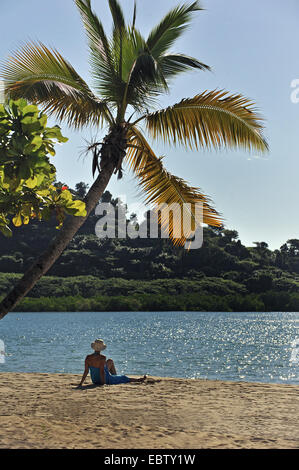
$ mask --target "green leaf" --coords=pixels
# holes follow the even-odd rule
[[[37,186],[41,186],[41,185],[43,182],[46,176],[43,174],[39,174],[36,176],[37,180]]]
[[[13,224],[17,227],[21,226],[22,224],[22,218],[20,213],[18,213],[12,220]]]
[[[31,143],[35,148],[35,150],[39,149],[43,143],[43,139],[39,136],[35,136],[32,140]]]
[[[9,106],[12,113],[14,117],[18,117],[19,113],[18,112],[19,108],[18,107],[18,101],[16,101],[10,100],[9,102]]]
[[[36,118],[29,116],[25,116],[21,121],[22,128],[24,133],[30,133],[40,131],[42,128],[41,123]]]
[[[86,211],[86,206],[84,202],[82,201],[76,200],[74,201],[73,201],[69,204],[67,204],[66,209],[67,212],[77,216],[86,216],[87,212]]]
[[[27,163],[28,162],[24,162],[26,161],[22,162],[19,168],[18,176],[22,179],[27,180],[31,177],[31,170]]]
[[[56,151],[54,149],[52,145],[47,145],[47,151],[51,156],[55,156],[56,155]]]
[[[25,217],[29,217],[31,214],[31,210],[32,208],[31,203],[25,203],[22,207],[22,211],[21,211],[23,216]]]
[[[22,110],[22,113],[24,116],[28,114],[35,114],[37,115],[39,111],[38,110],[37,106],[33,105],[29,105],[25,106]]]
[[[39,119],[39,121],[42,127],[45,128],[46,128],[47,122],[48,120],[47,115],[43,114]]]
[[[24,110],[24,109],[28,104],[26,100],[22,98],[18,99],[20,100],[15,101],[16,105],[21,109],[19,110]]]
[[[38,179],[35,175],[34,177],[28,179],[25,183],[27,187],[31,189],[35,188],[38,184]]]
[[[69,140],[61,134],[61,130],[59,126],[53,126],[55,127],[45,129],[45,134],[47,138],[54,138],[60,142],[66,142]]]
[[[76,208],[77,211],[81,213],[86,212],[86,206],[84,202],[79,200],[75,200],[74,202],[73,200],[73,207]]]
[[[24,148],[24,152],[26,155],[30,155],[32,153],[37,151],[43,144],[43,139],[39,136],[34,136],[32,140],[28,143],[26,144]]]
[[[68,202],[72,201],[72,195],[70,191],[69,190],[65,190],[61,192],[60,199],[66,202]]]
[[[66,212],[76,215],[86,215],[85,206],[81,201],[73,201],[73,197],[70,191],[60,191],[53,184],[56,177],[56,168],[50,161],[48,154],[55,154],[54,147],[55,141],[64,142],[69,140],[62,135],[60,126],[47,127],[47,115],[39,113],[37,106],[28,105],[26,100],[11,101],[4,107],[1,103],[0,112],[0,134],[1,138],[0,151],[0,202],[1,206],[0,219],[0,232],[7,237],[12,233],[8,225],[7,215],[17,227],[28,224],[34,211],[36,219],[49,218],[54,206],[57,211],[59,226],[62,226]],[[17,122],[21,122],[21,133]]]

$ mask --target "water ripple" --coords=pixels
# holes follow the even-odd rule
[[[108,345],[107,356],[114,359],[119,373],[136,374],[148,373],[152,375],[227,380],[299,384],[298,364],[290,361],[293,346],[298,334],[299,313],[235,313],[175,312],[113,312],[89,313],[40,313],[10,314],[1,321],[0,338],[4,341],[6,348],[6,362],[0,365],[0,371],[50,372],[82,373],[85,356],[91,352],[90,343],[97,337],[103,337]]]

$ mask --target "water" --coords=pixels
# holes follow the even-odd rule
[[[194,312],[108,312],[103,313],[10,313],[0,323],[0,339],[4,342],[6,350],[5,363],[0,363],[0,371],[63,373],[83,373],[85,355],[92,353],[90,343],[97,337],[103,338],[107,345],[106,356],[114,359],[118,373],[137,375],[147,373],[151,375],[176,377],[276,383],[299,384],[299,364],[291,360],[297,338],[299,348],[299,313],[216,313]]]

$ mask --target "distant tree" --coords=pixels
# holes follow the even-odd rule
[[[222,240],[223,239],[225,243],[230,243],[234,240],[237,240],[239,236],[238,232],[235,230],[229,230],[225,229],[221,232],[222,236]]]
[[[242,259],[248,258],[250,257],[249,250],[243,245],[242,244],[240,240],[236,241],[238,242],[228,243],[225,247],[225,251],[237,257],[241,260]]]
[[[141,126],[154,138],[160,138],[169,143],[179,143],[192,149],[202,148],[237,147],[264,152],[268,148],[261,131],[263,127],[251,101],[238,94],[231,95],[221,90],[204,92],[163,109],[157,109],[157,97],[162,93],[168,92],[172,79],[183,72],[191,70],[206,70],[210,68],[193,57],[169,51],[187,28],[194,13],[202,9],[198,1],[174,7],[144,39],[136,26],[136,3],[132,22],[126,24],[123,12],[118,0],[108,0],[113,20],[113,35],[108,38],[101,22],[92,9],[90,0],[75,0],[86,30],[96,94],[89,87],[72,66],[55,50],[50,50],[42,44],[29,43],[10,57],[2,69],[6,94],[14,98],[24,97],[33,102],[41,103],[45,109],[76,128],[94,125],[100,128],[106,125],[107,133],[102,142],[91,144],[93,174],[100,173],[85,197],[87,215],[94,209],[113,175],[122,176],[122,165],[125,158],[134,173],[149,202],[154,205],[178,203],[185,214],[192,215],[193,222],[199,224],[195,212],[195,203],[201,203],[203,207],[203,223],[218,226],[222,224],[221,218],[201,190],[190,186],[185,181],[166,170],[162,161],[152,149]],[[86,220],[86,216],[79,220],[71,219],[48,249],[27,272],[19,283],[0,304],[0,318],[4,317],[51,267]],[[185,244],[186,238],[182,236],[175,241],[179,244]]]
[[[89,186],[89,185],[83,182],[80,182],[76,184],[75,189],[76,192],[78,197],[83,200],[85,197],[87,193]]]
[[[261,242],[252,242],[257,246],[253,249],[256,258],[262,266],[269,264],[272,260],[272,253],[269,249],[269,247],[267,243],[263,241]]]
[[[256,247],[257,251],[261,253],[265,252],[268,248],[268,244],[265,242],[253,242]]]
[[[101,198],[101,202],[106,203],[112,203],[112,194],[107,190],[102,194]]]
[[[288,240],[287,241],[287,245],[288,251],[291,256],[298,256],[299,254],[299,240],[297,239],[290,239]]]

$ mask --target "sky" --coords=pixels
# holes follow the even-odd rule
[[[201,5],[206,9],[196,13],[190,27],[177,43],[176,51],[192,56],[212,67],[212,72],[193,71],[183,75],[174,82],[170,93],[159,100],[159,106],[164,107],[207,90],[223,89],[233,93],[240,93],[252,100],[265,120],[265,136],[269,145],[269,153],[261,155],[240,150],[225,149],[218,151],[188,151],[183,147],[168,147],[159,142],[152,144],[157,155],[165,155],[164,163],[168,170],[186,180],[190,185],[198,187],[213,200],[214,206],[223,217],[226,228],[237,230],[243,245],[252,246],[254,241],[266,241],[271,249],[279,248],[289,238],[299,238],[299,151],[299,49],[299,4],[298,0],[203,0]],[[56,48],[67,59],[91,87],[92,83],[89,71],[88,50],[85,33],[77,10],[72,0],[0,0],[0,60],[4,60],[27,40],[40,40],[48,46]],[[84,139],[91,140],[96,136],[100,139],[103,134],[92,129],[74,131],[62,124],[63,133],[70,140],[58,148],[54,163],[57,169],[57,179],[73,187],[80,181],[92,185],[91,159],[81,157],[82,150],[86,144]],[[171,8],[183,2],[179,0],[137,0],[137,26],[145,36]],[[114,177],[108,187],[114,197],[120,196],[127,202],[130,211],[138,211],[143,200],[132,174],[126,171],[122,180],[118,181]],[[111,32],[111,19],[107,0],[92,0],[92,4],[107,31]],[[134,0],[120,0],[128,19],[132,17]],[[51,118],[50,123],[55,124],[55,120]]]

